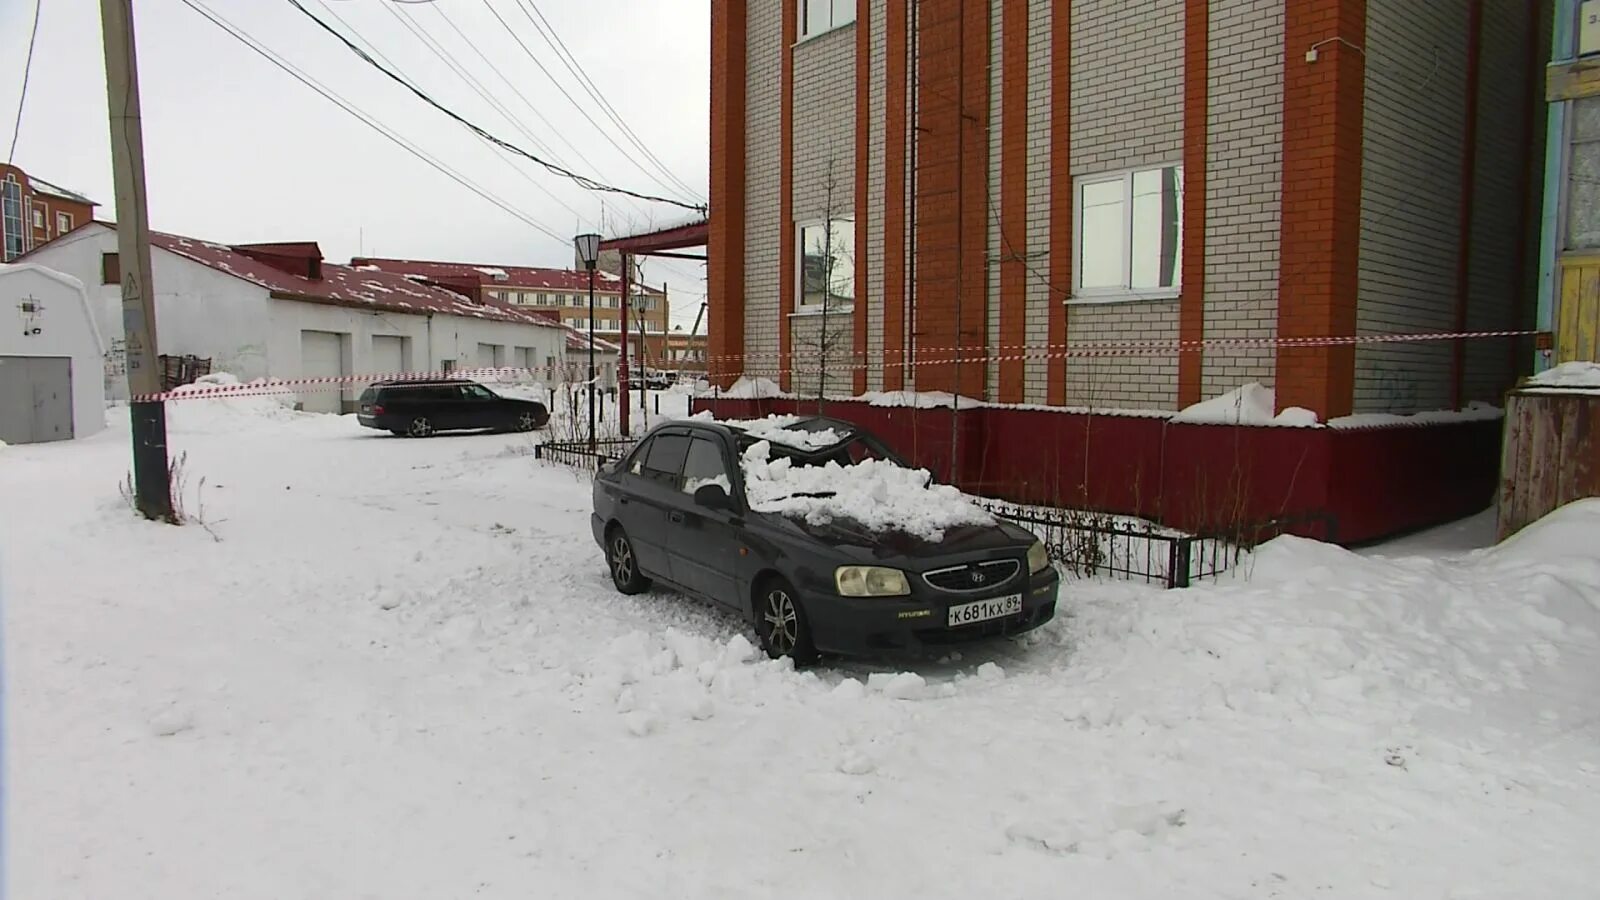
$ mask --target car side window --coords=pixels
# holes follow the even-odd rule
[[[684,466],[682,489],[684,493],[692,495],[701,487],[712,484],[718,484],[731,495],[732,487],[728,469],[722,447],[715,442],[705,438],[694,438],[689,447]]]
[[[676,489],[680,486],[683,464],[689,448],[690,440],[687,435],[666,434],[655,436],[646,456],[642,474],[648,479],[668,488]]]
[[[461,386],[462,393],[466,399],[471,400],[479,401],[492,399],[493,394],[481,385],[473,384]]]
[[[641,444],[639,448],[635,451],[629,463],[628,468],[629,473],[633,475],[642,475],[645,460],[651,449],[653,441],[647,440]]]

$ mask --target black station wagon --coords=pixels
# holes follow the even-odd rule
[[[653,582],[721,604],[748,618],[768,655],[810,662],[821,652],[861,655],[920,648],[1025,632],[1052,619],[1060,580],[1042,544],[1027,530],[1002,522],[947,528],[936,542],[895,529],[870,531],[848,518],[830,517],[826,522],[751,509],[739,460],[759,439],[770,442],[770,459],[787,458],[791,466],[852,465],[871,459],[906,465],[877,439],[845,422],[819,417],[785,425],[784,431],[805,439],[786,444],[768,428],[759,437],[737,424],[692,419],[658,425],[628,456],[605,468],[594,482],[592,526],[618,591],[629,594],[645,591]]]
[[[483,429],[510,431],[531,431],[544,426],[550,417],[546,406],[538,402],[502,396],[475,382],[462,379],[387,381],[375,383],[360,395],[357,419],[360,425],[412,437],[428,437],[440,431]]]

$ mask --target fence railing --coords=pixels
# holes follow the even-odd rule
[[[535,458],[586,470],[595,471],[608,463],[622,458],[637,444],[637,440],[625,438],[596,440],[592,445],[587,441],[561,441],[536,444],[534,448]]]

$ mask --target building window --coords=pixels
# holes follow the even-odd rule
[[[854,22],[856,17],[856,0],[801,0],[799,12],[800,18],[799,26],[801,38],[811,37]]]
[[[1570,149],[1568,173],[1565,250],[1587,250],[1600,248],[1600,97],[1584,97],[1570,102]]]
[[[58,234],[64,234],[73,230],[73,221],[72,216],[66,213],[57,212],[56,217],[56,228]]]
[[[33,208],[32,212],[33,226],[37,229],[45,229],[45,221],[44,210],[37,208]]]
[[[13,175],[8,174],[5,180],[0,182],[0,236],[3,236],[3,256],[0,256],[0,261],[9,261],[22,254],[25,248],[23,230],[23,206],[20,186]]]
[[[800,228],[800,308],[832,308],[852,303],[855,282],[854,263],[854,224],[845,218],[804,225]]]
[[[115,252],[102,253],[102,285],[120,284],[121,280],[119,255]]]
[[[1161,166],[1080,179],[1076,188],[1075,296],[1175,297],[1181,284],[1182,214],[1182,166]]]

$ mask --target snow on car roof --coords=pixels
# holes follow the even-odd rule
[[[722,420],[721,424],[750,436],[757,440],[763,440],[789,448],[808,451],[829,448],[844,442],[854,435],[855,431],[846,423],[815,417],[806,417],[790,415],[771,415],[763,419],[743,420]]]
[[[993,525],[995,517],[953,486],[932,483],[930,473],[885,460],[865,460],[846,466],[831,461],[821,465],[798,465],[788,457],[773,458],[771,441],[761,440],[747,448],[740,458],[747,501],[753,510],[804,520],[813,525],[824,525],[843,519],[870,532],[900,531],[928,541],[939,541],[950,528],[972,525]],[[785,436],[805,433],[779,429]]]

